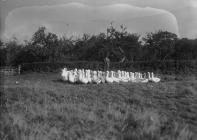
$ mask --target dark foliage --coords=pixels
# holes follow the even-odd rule
[[[59,37],[54,33],[46,32],[46,27],[40,27],[33,35],[31,40],[25,42],[25,44],[18,44],[16,39],[13,40],[6,43],[0,42],[0,66],[11,65],[16,65],[23,64],[23,70],[31,70],[40,71],[38,70],[51,71],[61,67],[65,64],[68,67],[84,68],[99,69],[104,69],[104,60],[107,56],[111,61],[110,68],[114,69],[137,70],[144,71],[148,70],[159,71],[166,73],[173,72],[183,72],[185,73],[195,71],[197,56],[197,39],[193,40],[185,38],[179,39],[177,35],[166,31],[160,31],[153,33],[147,33],[147,35],[140,40],[140,35],[133,33],[128,33],[125,27],[121,25],[119,29],[114,28],[112,24],[107,28],[107,33],[101,33],[97,35],[92,35],[84,34],[81,38],[75,39],[71,38]],[[33,64],[26,64],[31,63]]]
[[[192,74],[196,73],[197,67],[197,61],[193,60],[194,61],[190,61],[184,60],[185,61],[175,60],[167,60],[165,61],[142,61],[128,62],[122,63],[116,62],[112,62],[110,65],[110,70],[118,70],[137,71],[145,72],[150,71],[166,74]],[[32,71],[41,72],[39,71],[47,72],[60,71],[61,68],[65,67],[69,69],[73,69],[75,68],[82,69],[101,70],[105,70],[105,67],[103,62],[95,61],[70,61],[66,62],[60,62],[52,63],[44,62],[24,63],[22,65],[22,72],[27,71]]]

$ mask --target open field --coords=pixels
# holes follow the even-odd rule
[[[0,121],[0,139],[5,140],[38,140],[89,139],[102,140],[106,139],[129,140],[197,140],[197,78],[194,76],[190,77],[178,76],[162,76],[162,81],[156,84],[152,83],[143,84],[137,83],[103,84],[97,85],[93,84],[89,85],[71,84],[63,82],[59,79],[61,77],[56,73],[31,73],[18,76],[3,77],[1,87],[2,111]]]

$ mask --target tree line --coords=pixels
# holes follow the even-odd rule
[[[7,42],[0,41],[0,66],[11,65],[18,65],[23,63],[42,62],[49,62],[51,63],[69,61],[103,61],[107,56],[111,62],[118,62],[122,63],[126,62],[147,61],[155,61],[178,60],[197,60],[197,39],[178,38],[176,34],[166,31],[159,30],[159,31],[148,33],[143,37],[135,33],[128,33],[127,28],[121,25],[119,29],[115,28],[112,24],[107,28],[106,33],[101,33],[94,35],[84,34],[83,36],[76,39],[63,37],[58,37],[55,33],[47,32],[45,27],[41,27],[33,34],[31,39],[24,42],[24,44],[18,44],[16,39],[11,40]]]

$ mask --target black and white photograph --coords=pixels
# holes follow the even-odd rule
[[[0,140],[197,140],[197,0],[0,0]]]

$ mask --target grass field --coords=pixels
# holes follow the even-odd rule
[[[103,84],[97,85],[93,84],[87,85],[74,85],[60,81],[60,75],[56,73],[30,73],[17,76],[4,77],[1,82],[1,101],[0,136],[1,140],[65,140],[69,139],[106,140],[114,139],[121,140],[197,140],[197,78],[194,76],[190,77],[182,76],[170,76],[164,75],[161,82],[156,84],[152,83],[143,84],[137,83]]]

